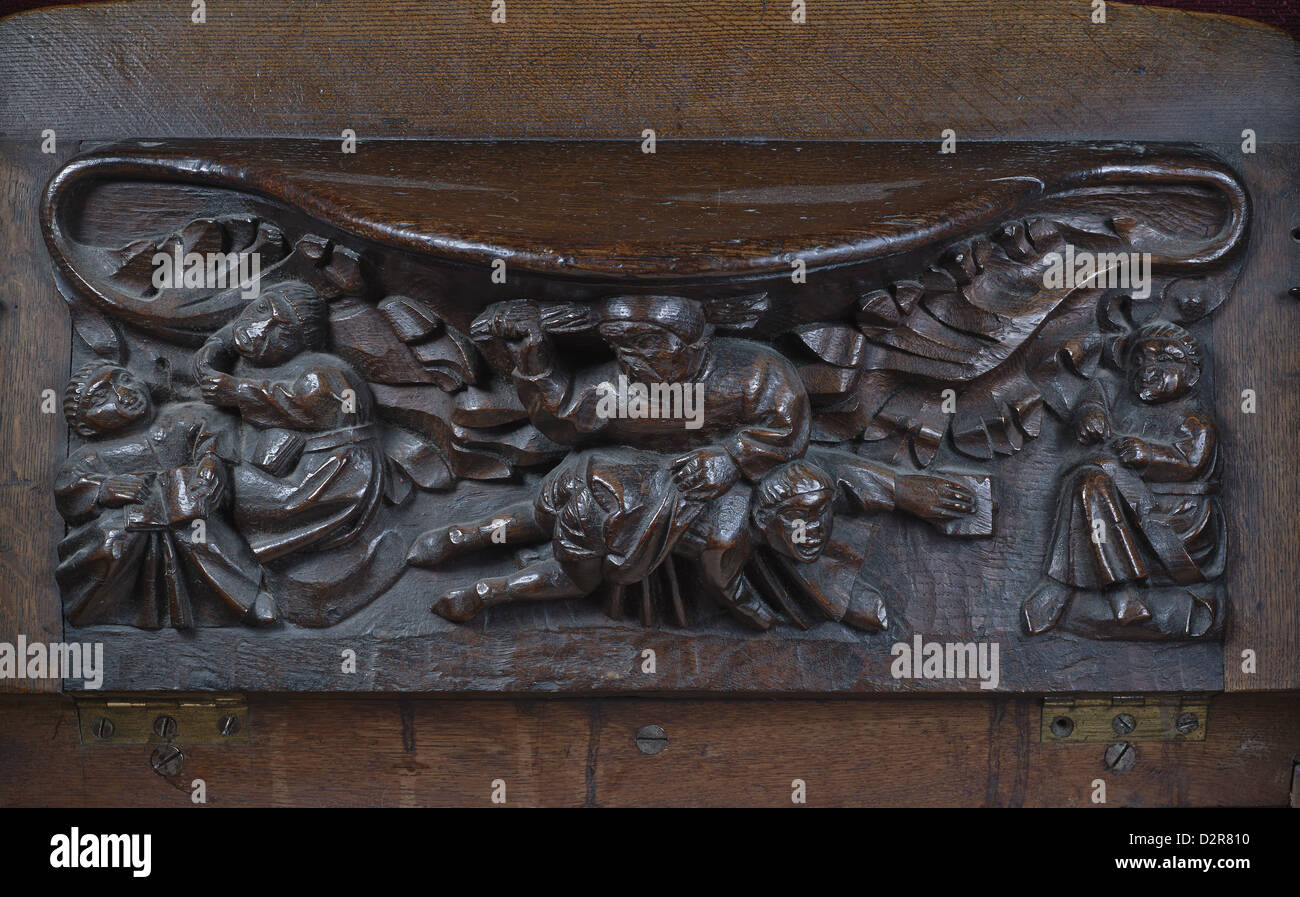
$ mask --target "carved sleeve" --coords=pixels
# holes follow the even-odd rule
[[[101,486],[108,475],[101,471],[98,456],[92,453],[75,455],[62,469],[55,482],[56,506],[61,516],[70,523],[77,523],[95,516],[100,509],[99,502]]]
[[[237,388],[238,407],[243,420],[263,428],[316,429],[319,422],[317,405],[320,399],[333,400],[327,382],[315,371],[306,371],[294,380],[263,381],[241,380]]]
[[[554,440],[567,443],[578,443],[580,437],[598,433],[609,425],[609,419],[596,413],[598,398],[597,384],[589,383],[584,371],[577,374],[551,364],[544,372],[530,375],[516,368],[513,377],[519,396],[535,426]]]
[[[1207,472],[1212,465],[1217,445],[1217,431],[1212,421],[1202,413],[1194,411],[1187,415],[1178,431],[1178,438],[1170,444],[1150,443],[1151,460],[1143,473],[1144,479],[1156,482],[1183,482],[1197,479]]]
[[[802,456],[808,444],[810,429],[810,408],[806,393],[798,386],[797,375],[786,365],[770,360],[761,366],[747,386],[745,398],[745,419],[754,422],[741,427],[723,441],[723,445],[747,479],[755,482],[775,466]]]

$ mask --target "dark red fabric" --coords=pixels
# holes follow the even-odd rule
[[[1257,21],[1283,29],[1295,37],[1300,37],[1300,0],[1124,0],[1133,5],[1154,5],[1194,12],[1213,13],[1236,16]]]

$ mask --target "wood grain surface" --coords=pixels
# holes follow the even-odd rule
[[[508,4],[506,23],[492,24],[489,3],[365,2],[210,3],[206,24],[191,24],[189,4],[153,0],[33,11],[0,23],[0,135],[34,135],[45,127],[75,139],[138,136],[332,136],[349,127],[366,137],[637,138],[650,127],[662,138],[764,137],[937,140],[950,127],[962,138],[1228,140],[1252,126],[1264,142],[1288,139],[1300,120],[1300,92],[1283,87],[1297,76],[1295,45],[1285,33],[1244,20],[1108,2],[1106,23],[1093,24],[1090,4],[1073,0],[880,0],[868,4],[831,0],[809,4],[806,25],[792,24],[789,3],[748,0],[694,4],[624,0],[547,0]]]
[[[58,641],[62,635],[62,612],[57,589],[50,574],[57,561],[55,547],[64,529],[54,509],[50,486],[66,449],[66,430],[60,404],[69,369],[68,316],[51,278],[38,222],[40,194],[57,158],[40,154],[36,144],[0,140],[0,244],[6,248],[0,255],[0,386],[5,391],[0,415],[0,584],[0,642],[14,644],[19,633],[31,641]],[[57,691],[57,680],[0,678],[0,692]],[[43,411],[42,392],[53,389],[56,399]]]
[[[1300,152],[1294,147],[1264,147],[1259,154],[1242,156],[1241,171],[1255,202],[1254,226],[1243,271],[1234,297],[1226,303],[1214,321],[1216,409],[1227,451],[1223,485],[1233,559],[1224,575],[1234,613],[1225,645],[1225,686],[1227,690],[1300,689],[1300,524],[1300,345],[1295,338],[1300,321],[1300,302],[1287,292],[1300,284],[1300,218],[1297,210]],[[1252,390],[1256,397],[1256,413],[1243,413],[1243,391]],[[1253,652],[1256,666],[1252,673],[1244,665],[1245,651]]]
[[[209,806],[492,806],[493,780],[505,780],[506,806],[792,806],[793,780],[804,780],[809,806],[1091,806],[1097,778],[1106,782],[1106,806],[1287,806],[1295,757],[1300,756],[1300,705],[1288,696],[1221,696],[1213,700],[1206,742],[1172,744],[1138,743],[1135,767],[1120,775],[1104,768],[1102,744],[1040,745],[1040,701],[1031,698],[819,701],[623,700],[450,701],[400,697],[302,696],[250,697],[251,741],[245,746],[184,746],[185,769],[168,779],[151,769],[152,745],[80,746],[73,702],[61,697],[0,698],[0,806],[191,806],[191,782],[204,778]],[[636,747],[637,731],[650,724],[662,727],[669,743],[659,754],[647,755]]]

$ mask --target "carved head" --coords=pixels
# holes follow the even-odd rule
[[[146,386],[127,369],[119,364],[100,359],[96,359],[84,365],[73,374],[65,392],[63,404],[64,413],[72,430],[84,439],[121,430],[149,417],[151,409],[150,395]]]
[[[800,459],[779,466],[764,476],[756,486],[752,500],[751,513],[755,524],[764,534],[767,544],[777,551],[801,562],[808,563],[817,559],[830,536],[833,520],[832,503],[835,486],[828,474],[811,462]]]
[[[284,363],[303,351],[322,348],[327,340],[328,304],[308,285],[297,281],[275,285],[246,306],[233,323],[233,344],[236,351],[255,365],[272,366]]]
[[[703,360],[710,330],[702,308],[695,300],[673,296],[619,296],[606,300],[601,311],[599,329],[601,336],[614,351],[621,369],[631,380],[641,382],[674,382],[687,380],[697,372]]]
[[[1128,337],[1127,366],[1131,389],[1142,402],[1157,404],[1178,399],[1188,394],[1201,377],[1201,349],[1191,334],[1181,327],[1168,322],[1158,322],[1143,326]]]

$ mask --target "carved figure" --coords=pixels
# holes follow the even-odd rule
[[[1143,325],[1116,349],[1126,362],[1127,387],[1138,404],[1117,405],[1098,382],[1076,410],[1072,429],[1083,445],[1108,446],[1111,451],[1088,458],[1070,472],[1061,493],[1057,524],[1047,559],[1046,580],[1024,604],[1024,619],[1030,633],[1041,633],[1055,626],[1070,600],[1072,589],[1105,593],[1116,622],[1124,626],[1151,620],[1153,614],[1143,599],[1143,587],[1165,585],[1191,586],[1211,580],[1221,574],[1224,550],[1224,521],[1218,497],[1218,430],[1205,411],[1184,401],[1200,379],[1203,364],[1199,345],[1185,329],[1164,321]],[[1204,594],[1191,589],[1187,616],[1175,634],[1190,638],[1205,634],[1217,618],[1217,604]]]
[[[224,518],[230,503],[229,463],[234,459],[234,420],[213,407],[193,402],[167,404],[154,413],[148,389],[126,367],[96,359],[75,372],[65,394],[64,409],[72,430],[90,441],[71,455],[55,483],[56,504],[71,529],[60,544],[57,574],[71,623],[126,623],[148,628],[190,628],[195,622],[268,624],[276,620],[275,602],[262,585],[262,572],[247,544]]]
[[[213,336],[195,355],[195,374],[206,402],[235,409],[244,421],[261,431],[251,457],[234,469],[235,518],[259,561],[271,561],[296,552],[319,552],[345,545],[358,537],[374,518],[384,496],[386,467],[368,384],[345,362],[324,352],[327,305],[308,285],[292,282],[273,287],[251,302],[236,320]],[[220,369],[235,357],[247,362],[232,374]]]

